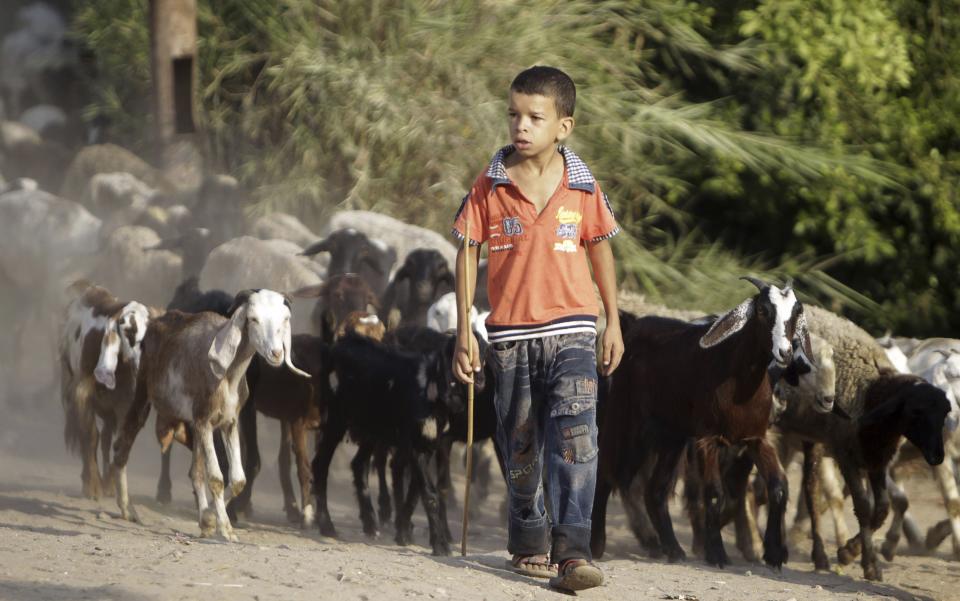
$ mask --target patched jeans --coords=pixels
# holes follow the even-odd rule
[[[508,552],[514,555],[542,554],[550,550],[552,561],[556,563],[575,558],[591,559],[590,548],[591,519],[597,468],[597,428],[596,423],[597,377],[595,333],[575,333],[491,344],[489,353],[496,375],[495,404],[498,418],[497,439],[505,459],[509,505]]]

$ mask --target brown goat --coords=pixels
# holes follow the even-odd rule
[[[344,273],[332,276],[323,284],[305,287],[293,292],[292,296],[299,298],[317,298],[316,303],[311,315],[314,331],[326,344],[332,344],[336,336],[337,328],[352,311],[362,311],[375,314],[380,304],[376,295],[369,285],[356,273]]]
[[[648,514],[656,530],[660,548],[672,562],[686,558],[673,531],[667,506],[681,458],[689,442],[694,441],[698,463],[702,467],[707,511],[705,549],[707,562],[719,566],[729,563],[720,534],[723,490],[717,455],[731,444],[743,444],[766,483],[771,504],[764,543],[764,561],[779,568],[788,556],[781,531],[787,496],[787,482],[772,447],[765,438],[772,406],[772,386],[768,370],[771,365],[786,366],[792,358],[792,339],[799,338],[806,356],[812,356],[803,309],[789,286],[783,289],[750,278],[761,292],[719,318],[691,323],[656,317],[640,318],[627,334],[623,366],[614,374],[610,396],[600,421],[599,462],[591,545],[594,555],[603,555],[606,503],[613,488],[627,494],[635,476],[649,467],[651,474],[644,499]]]

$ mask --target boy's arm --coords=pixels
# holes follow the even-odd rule
[[[473,374],[481,369],[478,344],[473,332],[469,309],[472,305],[476,286],[477,271],[479,258],[479,247],[463,243],[458,252],[456,262],[457,341],[453,365],[453,373],[458,380],[464,383],[473,383]],[[469,277],[464,273],[465,259],[469,262]],[[473,353],[468,353],[468,345]],[[466,313],[462,310],[467,307]]]
[[[606,376],[612,374],[621,361],[624,351],[624,347],[618,313],[616,275],[612,250],[609,240],[604,240],[587,244],[587,250],[606,315],[606,327],[602,335],[602,374]]]

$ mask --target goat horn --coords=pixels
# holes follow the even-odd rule
[[[750,276],[742,276],[738,279],[744,280],[749,282],[758,288],[761,292],[768,287],[768,284],[757,278]]]

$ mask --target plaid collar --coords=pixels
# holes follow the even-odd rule
[[[563,156],[567,173],[568,188],[581,190],[591,193],[595,192],[595,179],[587,166],[572,150],[561,145],[557,148]],[[492,180],[492,189],[499,185],[511,184],[503,160],[514,151],[514,145],[508,145],[498,150],[494,156],[485,174]]]

